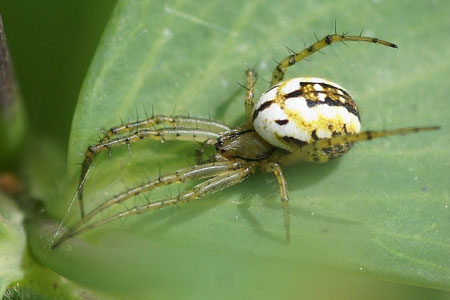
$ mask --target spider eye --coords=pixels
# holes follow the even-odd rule
[[[224,146],[224,141],[223,143],[222,139],[218,139],[217,144],[216,142],[215,146],[217,150],[222,147]]]

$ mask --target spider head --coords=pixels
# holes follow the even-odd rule
[[[218,138],[215,145],[217,153],[224,157],[233,158],[239,158],[247,160],[259,160],[267,158],[273,151],[274,147],[265,141],[251,128],[237,128],[237,129],[225,133]]]

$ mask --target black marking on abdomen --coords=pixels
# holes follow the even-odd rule
[[[288,123],[290,121],[287,119],[284,119],[280,120],[275,120],[275,122],[279,125],[284,125]]]
[[[347,134],[349,133],[347,128],[347,124],[344,124],[343,127],[344,133]]]
[[[300,140],[293,137],[287,136],[283,136],[282,139],[287,142],[293,144],[298,145],[296,146],[302,147],[308,144],[307,142],[303,141]]]
[[[330,158],[335,158],[339,157],[343,155],[350,150],[353,144],[354,143],[343,143],[345,144],[341,144],[333,145],[333,146],[321,149],[322,155],[327,156]]]
[[[321,86],[324,90],[328,89],[332,89],[339,90],[346,96],[351,99],[352,97],[343,89],[333,85],[323,82],[305,81],[301,81],[299,84],[300,87],[303,88],[309,85],[313,85],[317,84]],[[314,89],[315,91],[316,92],[320,92],[318,91]],[[338,96],[342,96],[340,95],[338,94]]]
[[[303,88],[304,87],[310,84],[312,84],[312,82],[306,81],[300,81],[299,84],[299,86]]]
[[[357,116],[358,120],[360,120],[359,112],[358,111],[355,106],[349,103],[343,103],[339,101],[335,101],[331,99],[331,98],[327,96],[324,101],[318,101],[307,99],[305,99],[308,107],[312,107],[323,104],[326,104],[330,106],[341,106],[345,108],[349,112]]]
[[[336,86],[325,83],[324,82],[316,83],[311,82],[311,84],[317,84],[321,85],[324,89],[334,89],[339,90],[346,96],[351,99],[352,97],[343,89]]]
[[[284,96],[285,99],[293,98],[301,96],[303,94],[303,90],[302,89],[298,89],[298,90],[293,91],[285,95]]]
[[[253,116],[253,120],[255,120],[259,113],[267,108],[275,102],[272,99],[271,101],[267,101],[263,103],[259,108],[254,111]]]
[[[311,133],[311,138],[315,140],[318,140],[319,139],[317,135],[317,131],[315,128]]]

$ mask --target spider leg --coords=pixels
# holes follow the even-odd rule
[[[250,69],[246,71],[247,81],[246,93],[245,98],[245,110],[248,123],[248,124],[252,124],[253,122],[252,116],[254,103],[253,104],[254,92],[254,86],[256,82],[256,73],[252,70]]]
[[[366,131],[354,134],[334,136],[336,137],[319,139],[306,145],[301,147],[296,151],[286,155],[279,157],[278,163],[282,166],[286,166],[298,163],[299,162],[307,160],[315,152],[335,145],[352,143],[361,141],[365,141],[377,138],[396,135],[402,135],[424,131],[436,130],[440,128],[439,126],[434,126],[432,127],[423,127],[403,128],[391,130],[371,131]]]
[[[229,127],[218,122],[205,119],[188,117],[178,117],[180,116],[173,117],[161,115],[157,115],[152,117],[148,119],[127,123],[120,126],[110,128],[100,142],[105,142],[109,140],[113,137],[117,135],[138,131],[142,129],[154,129],[158,126],[162,125],[166,128],[194,128],[202,130],[214,132],[218,133],[230,130]]]
[[[157,179],[149,181],[141,185],[129,189],[116,195],[96,208],[91,211],[81,220],[71,228],[76,228],[87,222],[102,211],[112,206],[123,202],[137,195],[157,188],[163,186],[175,183],[180,183],[198,179],[216,176],[219,174],[235,170],[241,167],[241,163],[228,161],[224,162],[214,162],[182,169],[170,174],[159,176]]]
[[[281,166],[277,163],[267,163],[262,166],[264,172],[273,172],[277,180],[280,190],[281,201],[283,209],[284,221],[286,240],[289,244],[290,238],[290,232],[289,209],[289,199],[288,195],[287,182],[282,171]]]
[[[130,190],[124,192],[117,195],[98,207],[81,220],[67,231],[52,245],[52,249],[56,248],[64,241],[68,239],[97,227],[122,218],[137,214],[141,214],[146,212],[166,207],[183,203],[204,197],[220,191],[226,188],[239,183],[255,171],[254,165],[242,165],[238,163],[227,162],[229,163],[213,163],[178,171],[185,174],[182,176],[176,173],[161,177],[156,180]],[[101,211],[117,203],[121,203],[127,199],[138,195],[151,189],[145,187],[148,185],[159,186],[164,185],[159,182],[163,180],[166,185],[177,182],[181,182],[181,179],[186,180],[204,178],[207,177],[214,177],[198,184],[189,190],[176,196],[142,205],[138,205],[131,209],[97,221],[87,224],[88,220]]]
[[[272,79],[270,85],[271,87],[282,80],[284,76],[285,70],[289,67],[302,60],[325,47],[330,45],[335,42],[356,41],[366,42],[379,44],[390,47],[394,48],[398,48],[398,46],[392,43],[376,38],[367,37],[361,36],[348,36],[344,34],[340,35],[334,34],[330,34],[321,39],[314,43],[310,46],[295,54],[295,52],[282,60],[276,67],[273,72]]]
[[[134,133],[113,139],[107,140],[98,144],[89,146],[86,151],[84,160],[82,164],[82,170],[80,176],[78,188],[77,190],[80,209],[82,219],[84,216],[83,191],[86,175],[94,159],[97,154],[115,147],[136,142],[140,140],[149,138],[161,141],[172,140],[206,142],[213,144],[219,136],[219,133],[197,129],[185,128],[163,128],[154,130],[144,129],[140,129]]]

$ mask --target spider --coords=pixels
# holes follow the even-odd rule
[[[277,65],[273,72],[269,90],[264,93],[256,104],[253,103],[256,74],[253,70],[246,71],[247,81],[245,99],[246,122],[233,129],[219,122],[200,118],[156,115],[144,120],[128,123],[109,129],[102,140],[97,144],[89,146],[86,150],[77,191],[81,216],[78,222],[61,234],[51,248],[55,248],[66,240],[97,227],[118,219],[202,198],[240,183],[258,171],[274,174],[278,183],[283,211],[286,242],[290,241],[289,202],[287,184],[282,168],[304,161],[323,163],[330,159],[339,157],[348,152],[353,143],[383,137],[438,129],[440,127],[415,127],[376,131],[360,131],[361,127],[359,109],[349,93],[339,85],[324,79],[309,77],[299,77],[283,81],[286,69],[323,48],[337,42],[355,41],[372,43],[397,48],[395,44],[376,38],[361,36],[339,35],[335,33],[324,37],[298,53],[294,51]],[[152,139],[162,141],[171,140],[197,142],[201,144],[197,152],[197,164],[157,178],[119,193],[97,206],[86,214],[84,210],[83,197],[83,188],[88,171],[96,155],[115,147],[140,141],[146,139]],[[205,180],[191,188],[172,197],[143,204],[113,215],[99,218],[101,212],[140,194],[167,185],[201,179]],[[202,161],[202,156],[207,146],[215,146],[215,154],[207,160]]]

